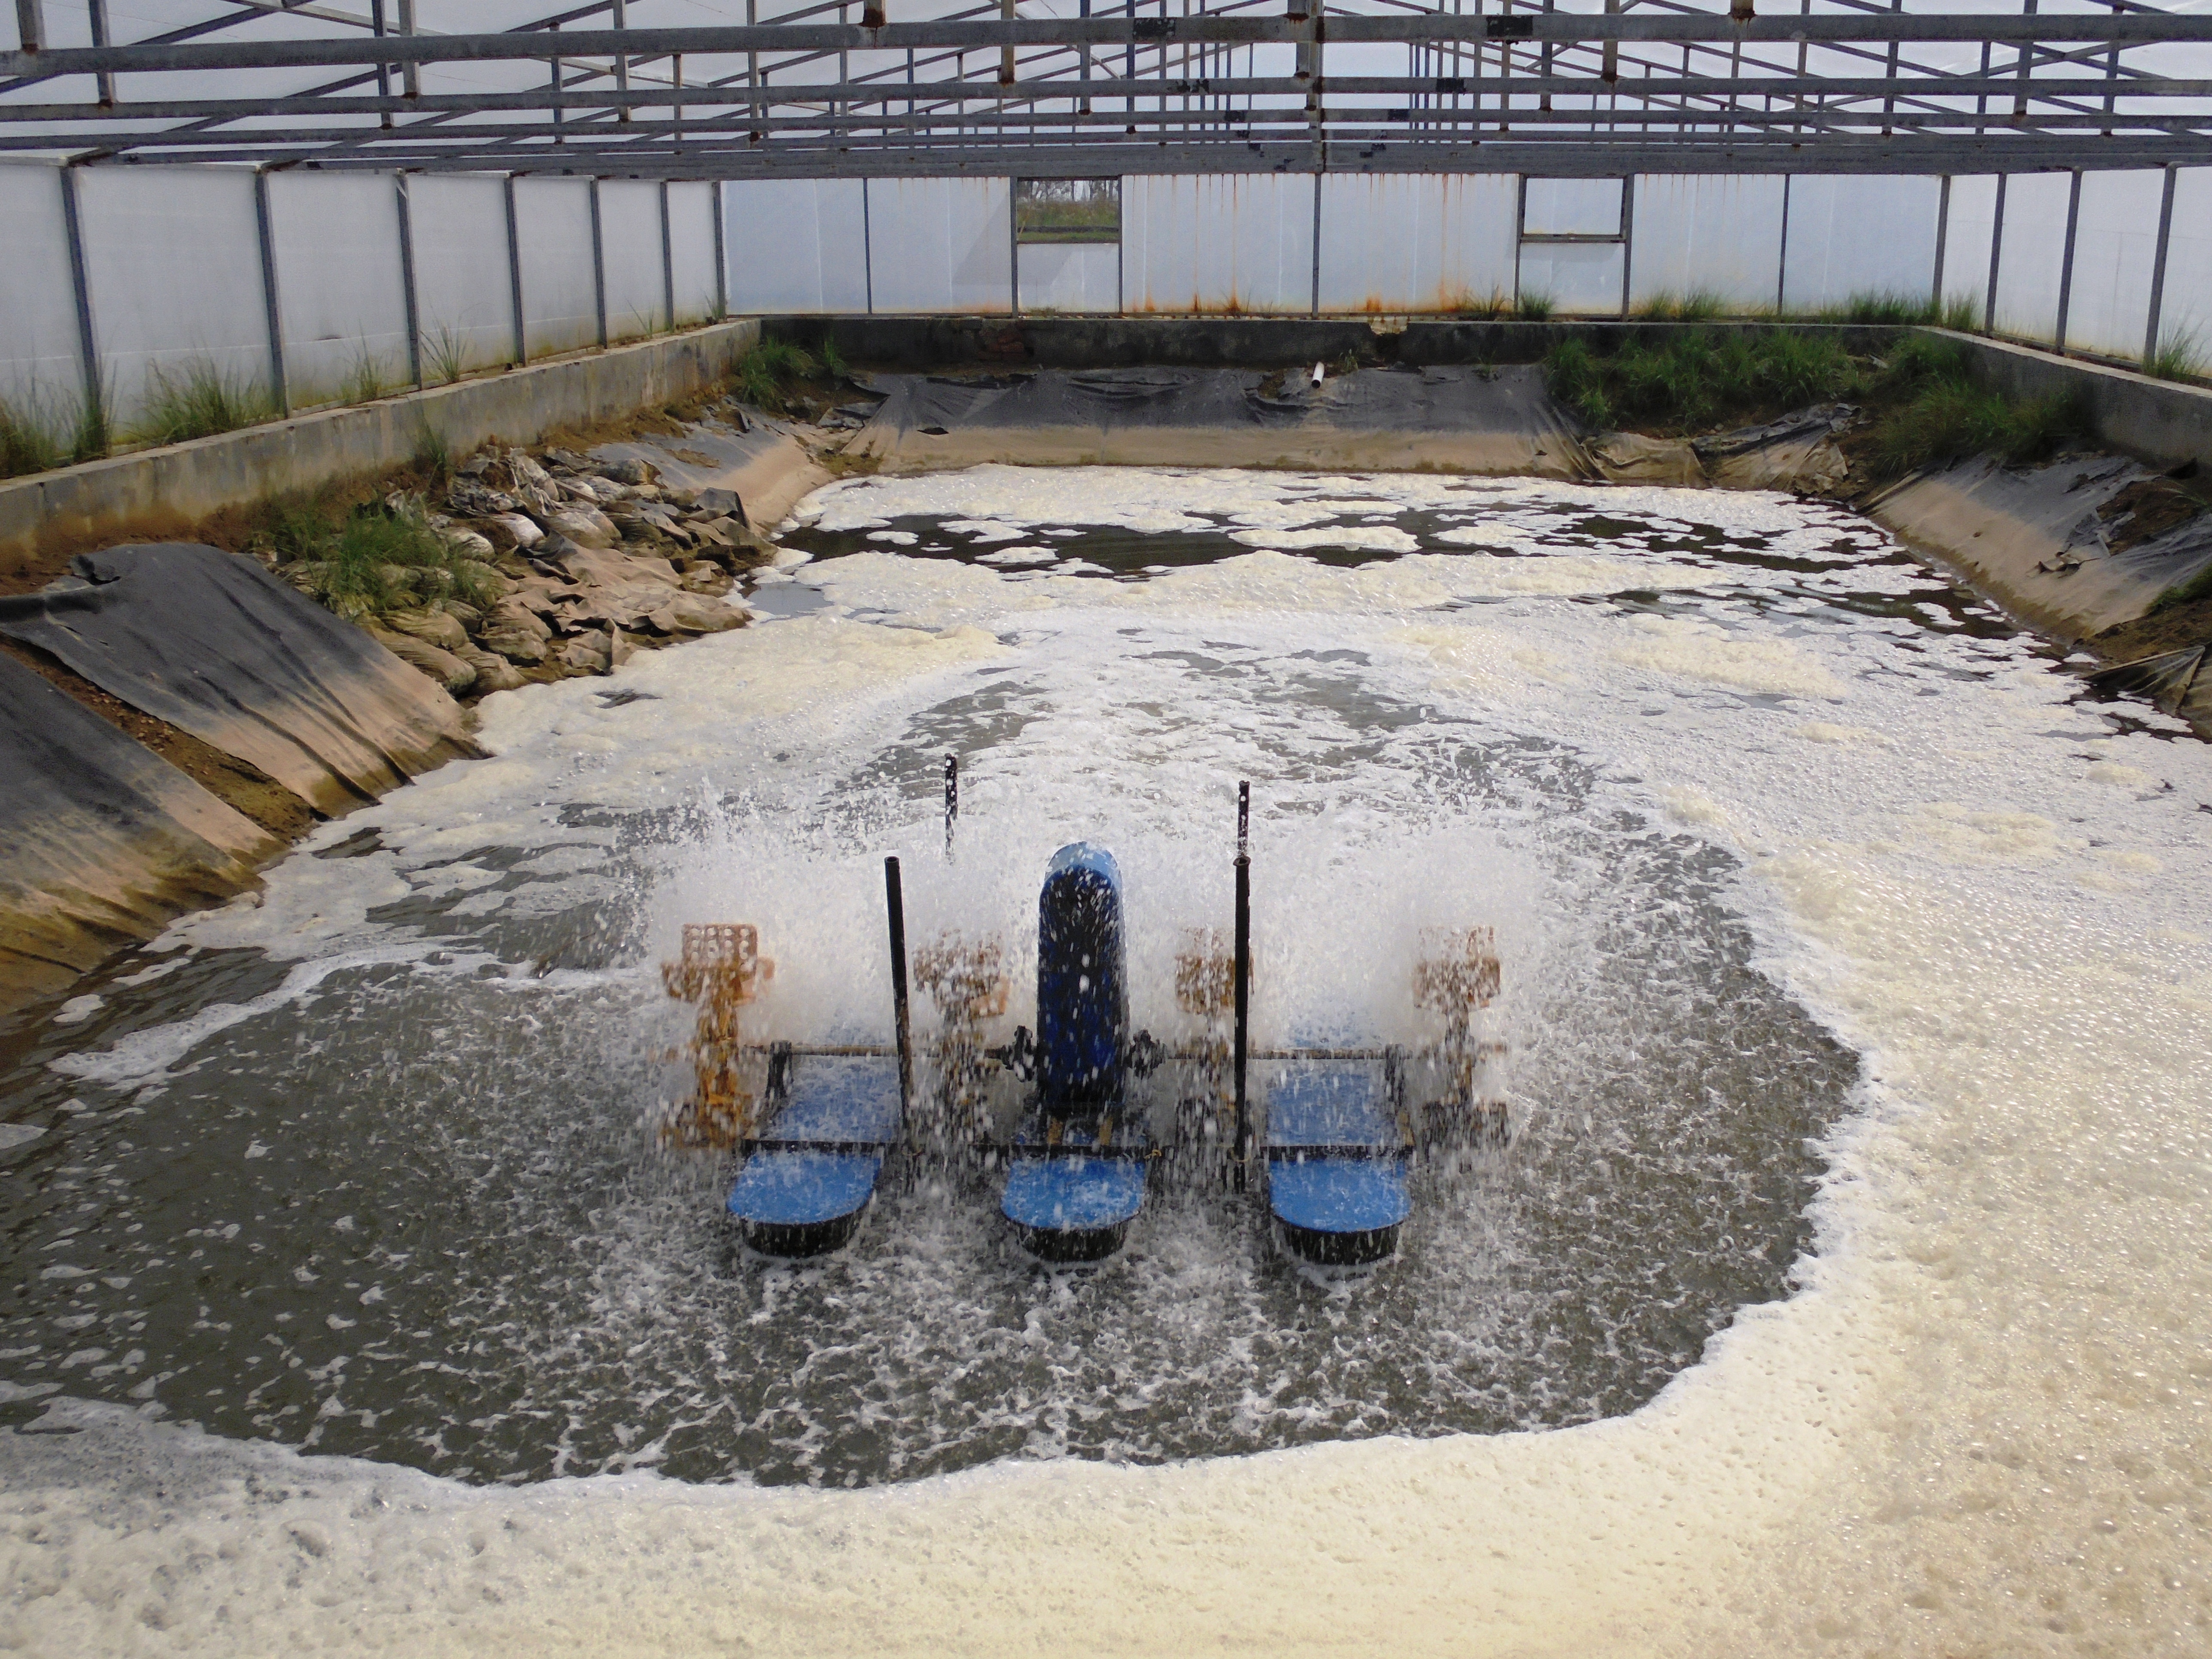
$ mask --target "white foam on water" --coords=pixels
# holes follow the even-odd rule
[[[1604,583],[1499,591],[1481,553],[1343,571],[1262,552],[1132,586],[862,554],[808,572],[853,617],[780,622],[633,661],[613,683],[653,697],[608,708],[595,680],[487,703],[488,760],[446,769],[365,813],[392,850],[357,880],[400,879],[499,840],[543,847],[550,801],[637,802],[752,775],[759,806],[728,805],[731,842],[772,856],[773,756],[790,734],[884,736],[921,687],[1002,666],[1065,686],[1063,726],[1022,737],[1024,755],[1074,771],[1102,729],[1080,701],[1129,626],[1188,650],[1228,637],[1277,661],[1315,645],[1360,653],[1377,688],[1567,742],[1605,769],[1609,789],[1735,854],[1769,969],[1864,1056],[1866,1109],[1837,1136],[1799,1292],[1745,1310],[1659,1397],[1632,1414],[1554,1432],[1333,1444],[1163,1468],[1020,1462],[858,1493],[683,1486],[638,1474],[500,1490],[192,1434],[109,1407],[58,1401],[46,1423],[76,1433],[6,1437],[0,1553],[15,1590],[0,1641],[36,1653],[295,1650],[380,1644],[409,1652],[1345,1650],[1447,1654],[2198,1653],[2212,1626],[2203,1432],[2212,1395],[2212,897],[2208,750],[2164,726],[2118,735],[2019,641],[1935,635],[1875,615],[1817,629],[1740,605],[1656,618],[1585,599]],[[822,524],[938,512],[1003,525],[1108,523],[1170,530],[1299,495],[1420,505],[1477,492],[1436,480],[983,468],[938,478],[846,481],[801,509]],[[1482,486],[1490,499],[1826,542],[1850,521],[1782,498],[1512,483]],[[1121,784],[1108,805],[1131,863],[1165,858],[1171,827],[1245,752],[1236,732],[1194,728],[1159,750],[1157,794]],[[979,842],[1011,896],[1075,805],[1066,786],[1043,787],[1036,823]],[[1350,818],[1282,849],[1307,877],[1356,872],[1364,826]],[[328,878],[296,857],[271,873],[270,904],[296,935]],[[1641,564],[1638,589],[1726,587],[1784,592],[1757,574]],[[656,901],[663,943],[703,884],[741,876],[708,858]],[[1911,575],[1837,558],[1838,590],[1894,594]],[[107,1060],[130,1076],[190,1044],[181,1031]]]

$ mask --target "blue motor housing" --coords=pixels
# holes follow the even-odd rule
[[[1121,874],[1110,853],[1085,842],[1062,848],[1051,860],[1041,892],[1038,944],[1039,1104],[1047,1114],[1062,1116],[1093,1114],[1119,1107],[1123,1091],[1123,1052],[1128,1026]]]

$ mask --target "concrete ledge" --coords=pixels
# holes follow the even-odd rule
[[[695,392],[726,374],[732,361],[758,340],[760,324],[748,319],[510,370],[501,374],[0,483],[0,572],[22,573],[39,555],[124,539],[152,539],[182,535],[216,514],[278,493],[381,472],[406,464],[432,432],[458,453],[494,438],[524,445],[562,427],[588,427]]]
[[[2191,461],[2212,466],[2212,389],[2155,380],[2136,373],[1984,337],[1929,328],[1729,319],[1698,322],[1572,320],[1540,322],[1449,319],[1371,321],[1357,318],[844,316],[763,319],[768,334],[808,343],[830,335],[848,359],[874,367],[926,369],[956,364],[990,368],[1108,368],[1140,365],[1282,368],[1353,357],[1361,365],[1534,364],[1561,340],[1576,337],[1609,345],[1628,336],[1655,337],[1686,328],[1828,333],[1853,352],[1883,352],[1907,332],[1928,333],[1966,346],[1982,383],[2017,398],[2078,398],[2099,442],[2164,469]]]

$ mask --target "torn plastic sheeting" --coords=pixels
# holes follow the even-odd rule
[[[665,484],[703,494],[709,489],[726,489],[738,498],[739,514],[750,527],[763,533],[774,528],[794,503],[830,479],[784,424],[759,417],[743,433],[714,422],[690,425],[678,438],[615,441],[593,447],[590,456],[599,461],[644,460],[658,470]]]
[[[278,581],[252,560],[195,544],[153,544],[76,556],[70,567],[77,574],[37,593],[0,600],[0,633],[46,651],[108,693],[256,767],[325,813],[337,813],[376,797],[451,758],[483,753],[463,734],[460,710],[447,693],[355,627]]]
[[[2130,459],[2100,456],[2072,458],[2035,468],[2009,468],[1986,456],[1910,479],[1871,505],[1871,516],[1909,543],[1935,550],[1963,568],[2009,608],[2035,624],[2070,637],[2087,637],[2146,615],[2162,593],[2212,567],[2212,515],[2197,515],[2118,552],[2112,551],[2101,510],[2130,484],[2159,476]]]
[[[2212,732],[2212,676],[2203,672],[2205,659],[2212,646],[2200,645],[2095,671],[2087,677],[2090,684],[2103,692],[2141,695],[2165,711],[2187,720],[2200,732]]]
[[[221,801],[190,777],[10,658],[0,657],[0,842],[9,851],[0,867],[0,1012],[56,991],[119,948],[153,936],[178,914],[251,884],[255,864],[279,848],[279,840]]]

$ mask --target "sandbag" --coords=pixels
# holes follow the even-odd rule
[[[252,560],[193,544],[152,544],[80,555],[70,562],[74,574],[38,593],[0,599],[0,633],[46,651],[108,693],[256,767],[327,815],[367,802],[451,758],[483,753],[463,733],[461,709],[444,690],[357,629],[279,581]]]
[[[11,1013],[30,1001],[56,993],[118,949],[154,936],[176,915],[252,884],[256,864],[280,850],[282,840],[227,805],[191,778],[9,657],[0,654],[0,1012]]]

